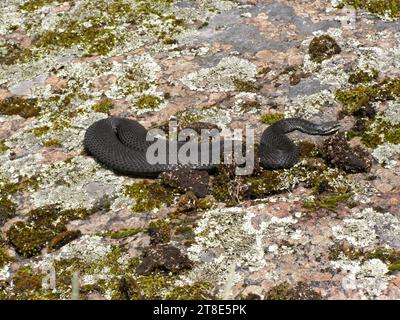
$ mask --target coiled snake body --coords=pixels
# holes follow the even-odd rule
[[[201,170],[215,170],[216,164],[211,162],[200,164],[184,164],[180,163],[174,164],[153,164],[149,163],[146,157],[147,148],[155,142],[146,141],[147,130],[136,121],[124,118],[111,117],[94,122],[86,131],[84,139],[84,147],[87,152],[102,164],[116,172],[129,175],[150,177],[157,176],[159,173],[177,168],[186,167]],[[328,122],[317,124],[301,118],[287,118],[277,122],[267,128],[262,135],[258,152],[261,166],[267,169],[289,168],[299,161],[299,149],[285,134],[297,130],[313,135],[330,135],[340,128],[337,122]],[[177,150],[183,147],[186,142],[177,142]],[[198,144],[198,157],[201,158],[202,145]],[[165,141],[167,154],[172,143]]]

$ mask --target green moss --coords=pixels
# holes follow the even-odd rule
[[[216,205],[215,201],[214,201],[209,197],[204,197],[206,198],[201,198],[197,200],[196,208],[199,210],[208,210],[214,208]]]
[[[344,90],[337,90],[335,94],[336,99],[343,104],[344,112],[352,113],[371,102],[392,100],[400,96],[400,78],[386,78],[380,83],[368,86],[369,85],[360,85],[350,89]]]
[[[345,193],[341,194],[330,194],[322,196],[318,196],[316,199],[304,201],[303,206],[307,209],[313,212],[321,208],[330,210],[334,211],[337,208],[338,204],[343,202],[349,199],[352,195],[352,193]]]
[[[60,210],[58,206],[54,205],[36,209],[29,212],[27,221],[24,222],[20,221],[13,224],[7,232],[7,239],[15,248],[18,253],[25,257],[31,257],[37,255],[51,240],[57,236],[59,241],[56,238],[53,242],[53,246],[59,245],[63,240],[59,234],[67,231],[66,229],[66,225],[69,221],[87,218],[93,211],[85,209],[78,209]]]
[[[158,182],[153,183],[145,182],[141,184],[136,184],[124,187],[123,193],[128,197],[133,199],[135,203],[131,209],[136,212],[149,211],[160,208],[165,205],[170,205],[173,203],[174,197],[171,189],[167,188],[163,186]]]
[[[314,38],[311,42],[309,46],[309,52],[312,61],[319,63],[327,59],[330,59],[332,56],[340,53],[341,49],[334,39],[328,35],[323,35]]]
[[[31,257],[36,255],[40,253],[41,249],[43,249],[48,241],[50,241],[56,234],[50,229],[45,226],[41,225],[37,226],[33,224],[27,224],[23,222],[17,222],[11,226],[11,228],[7,232],[7,237],[10,243],[11,243],[18,253],[25,257]]]
[[[2,188],[1,190],[0,188],[0,226],[1,226],[8,220],[15,216],[16,212],[17,205],[11,200],[11,197],[12,193],[6,191]]]
[[[7,264],[13,261],[13,259],[8,253],[6,248],[0,244],[0,269],[1,269]]]
[[[212,180],[210,191],[211,193],[217,201],[223,202],[229,206],[233,206],[237,204],[237,199],[234,198],[232,194],[231,189],[233,185],[235,180],[234,175],[226,166],[220,166],[217,173]]]
[[[363,143],[367,146],[371,148],[376,148],[377,146],[386,142],[396,144],[400,144],[400,125],[393,125],[385,121],[379,119],[374,122],[370,122],[369,128],[365,133],[361,133],[361,139]],[[355,135],[360,135],[359,133],[352,133]]]
[[[115,46],[117,42],[123,40],[111,32],[103,26],[99,24],[88,27],[84,27],[82,23],[77,21],[74,21],[64,27],[64,31],[60,32],[52,31],[45,31],[34,44],[37,48],[48,48],[54,50],[57,46],[61,46],[65,48],[71,48],[79,45],[84,47],[89,55],[97,54],[102,55],[108,54]]]
[[[53,264],[57,275],[56,280],[57,294],[66,297],[71,297],[71,280],[74,272],[78,272],[80,277],[87,276],[92,276],[95,280],[93,284],[81,287],[80,294],[80,299],[87,299],[87,296],[92,292],[96,292],[103,295],[110,295],[112,299],[119,299],[119,282],[122,276],[127,277],[131,277],[133,274],[131,270],[125,264],[121,264],[120,259],[125,256],[126,250],[118,246],[113,246],[107,255],[94,261],[87,262],[84,257],[76,257],[68,259],[56,260]],[[97,276],[105,273],[106,279],[100,278],[96,279]]]
[[[96,112],[99,112],[108,114],[111,109],[113,109],[114,105],[111,99],[104,99],[92,106],[92,110]]]
[[[158,97],[151,95],[143,95],[135,102],[135,106],[139,109],[148,109],[153,110],[157,108],[160,104],[162,101],[162,99]]]
[[[43,145],[46,147],[60,147],[61,145],[61,141],[59,139],[53,138],[55,139],[50,139],[43,142]]]
[[[359,70],[349,75],[349,83],[356,85],[356,84],[367,83],[373,81],[377,79],[379,75],[378,71],[374,69],[371,69],[367,70]]]
[[[105,234],[107,236],[113,239],[122,239],[130,237],[135,235],[143,231],[143,229],[141,228],[125,228],[127,229],[123,229],[116,231],[111,231]]]
[[[162,1],[139,0],[134,2],[125,0],[100,0],[95,2],[87,1],[80,3],[79,11],[86,13],[84,25],[80,19],[67,12],[59,13],[60,18],[54,28],[41,33],[40,25],[37,21],[27,20],[23,27],[36,35],[31,49],[21,51],[17,58],[21,62],[27,62],[60,48],[77,48],[82,55],[106,55],[121,44],[130,40],[131,32],[133,26],[138,25],[144,28],[147,34],[164,45],[176,44],[175,36],[184,30],[185,21],[171,14],[166,13],[173,2]],[[53,2],[52,0],[35,0],[26,2],[22,6],[28,16],[34,11],[46,4]],[[120,28],[124,25],[130,25],[132,27]]]
[[[348,131],[346,135],[347,139],[349,140],[355,137],[361,137],[361,141],[369,148],[375,148],[380,145],[386,142],[396,144],[400,144],[400,125],[394,125],[380,118],[373,120],[366,120],[366,131],[360,131],[352,129]]]
[[[233,82],[235,89],[235,91],[242,92],[257,92],[259,89],[259,87],[256,82],[252,81],[246,81],[239,79],[234,79]]]
[[[397,0],[343,0],[339,5],[339,9],[345,5],[350,5],[358,9],[364,9],[374,14],[381,15],[387,15],[393,18],[397,18],[400,17],[400,2]]]
[[[48,245],[49,252],[50,251],[54,251],[59,249],[70,242],[80,237],[81,235],[81,231],[79,230],[73,230],[71,231],[65,231],[58,234],[53,238],[51,240]]]
[[[161,299],[163,295],[162,292],[167,288],[172,287],[174,282],[175,278],[171,276],[166,276],[158,274],[154,274],[146,276],[140,276],[137,281],[144,297],[151,300],[156,299]]]
[[[17,271],[13,277],[13,291],[10,297],[8,298],[22,300],[26,299],[33,300],[41,300],[54,299],[55,295],[50,291],[46,291],[42,289],[42,285],[43,275],[38,273],[34,271],[29,267],[20,267]]]
[[[171,239],[171,235],[172,231],[171,227],[170,222],[164,219],[159,219],[161,220],[152,221],[147,228],[147,231],[156,234],[157,240],[156,242],[168,243]]]
[[[23,4],[20,7],[20,9],[30,12],[36,11],[37,9],[41,8],[46,5],[53,4],[51,3],[58,2],[55,0],[31,0],[27,1]]]
[[[271,125],[280,120],[284,119],[284,115],[280,113],[267,113],[263,115],[262,115],[260,119],[260,120],[262,123]]]
[[[191,285],[187,285],[173,288],[166,296],[166,300],[197,300],[210,299],[209,291],[211,287],[210,283],[204,282],[196,282]]]
[[[300,155],[301,158],[313,158],[319,156],[320,154],[318,147],[314,144],[310,142],[306,141],[302,141],[298,143]]]
[[[32,129],[32,131],[36,137],[38,137],[42,136],[46,134],[50,131],[51,128],[48,126],[44,126],[42,127],[37,127]]]
[[[311,288],[306,284],[302,282],[297,283],[295,286],[291,286],[289,283],[285,282],[271,288],[266,294],[264,298],[266,300],[321,300],[322,298],[321,294],[320,294]]]
[[[1,154],[8,150],[9,149],[7,145],[2,141],[0,141],[0,154]]]
[[[278,170],[266,170],[261,173],[261,175],[257,177],[247,177],[246,181],[248,188],[248,194],[250,198],[260,198],[283,191],[281,189],[282,187],[282,179],[281,177],[282,171]]]
[[[24,118],[28,118],[33,117],[39,115],[40,110],[37,106],[37,99],[25,99],[18,97],[10,97],[0,102],[0,114],[5,115],[18,115]]]
[[[388,270],[392,272],[399,272],[400,270],[400,259],[396,262],[398,263],[394,263],[388,266]]]

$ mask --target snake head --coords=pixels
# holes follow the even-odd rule
[[[322,123],[318,125],[319,134],[322,135],[330,135],[336,132],[341,128],[340,124],[336,121],[332,121],[328,122]]]

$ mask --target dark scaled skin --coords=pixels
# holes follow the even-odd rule
[[[94,122],[86,131],[84,139],[84,149],[101,164],[119,173],[134,176],[155,177],[162,172],[182,168],[187,168],[210,171],[216,169],[216,164],[210,162],[201,165],[189,164],[150,164],[146,159],[147,148],[155,142],[146,141],[147,130],[135,120],[115,117],[111,117]],[[313,135],[331,135],[339,129],[339,124],[335,122],[327,122],[318,124],[299,118],[287,118],[279,121],[269,127],[263,132],[260,143],[259,151],[260,163],[263,168],[268,169],[290,168],[299,161],[299,149],[285,134],[297,130]],[[178,142],[177,148],[178,150],[186,143]],[[200,159],[202,147],[200,143],[198,147]],[[170,143],[166,142],[167,154]],[[221,143],[220,148],[224,150]]]

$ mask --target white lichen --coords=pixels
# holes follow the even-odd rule
[[[364,248],[379,244],[386,245],[400,245],[400,222],[398,218],[389,213],[384,213],[378,212],[371,208],[367,208],[361,211],[356,210],[351,218],[344,219],[342,224],[337,225],[332,228],[333,236],[339,240],[346,240],[352,245],[357,248]]]
[[[373,150],[372,154],[378,161],[382,165],[387,168],[391,168],[392,169],[396,167],[398,163],[400,155],[400,145],[396,144],[388,143],[384,143]]]
[[[225,57],[214,67],[201,69],[187,75],[180,80],[192,90],[215,92],[223,92],[232,91],[236,90],[235,83],[236,80],[254,82],[256,74],[256,66],[247,60],[232,56],[233,57]]]
[[[371,259],[364,262],[349,260],[343,257],[343,259],[331,262],[335,269],[340,269],[344,275],[342,282],[342,287],[345,291],[350,292],[353,290],[358,290],[361,298],[366,299],[376,298],[382,294],[386,289],[390,280],[393,276],[388,275],[387,265],[378,259]]]

